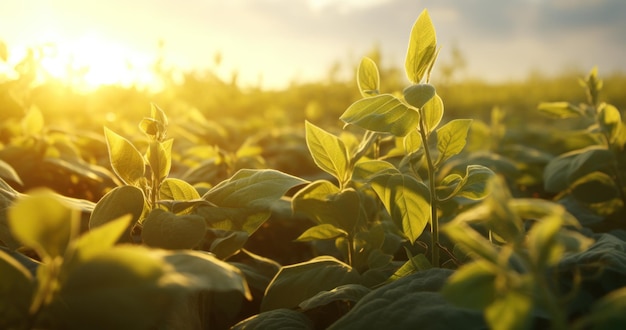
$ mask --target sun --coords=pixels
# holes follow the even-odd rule
[[[146,56],[128,47],[108,40],[96,34],[86,34],[76,39],[63,39],[47,43],[42,49],[41,65],[48,75],[66,82],[75,87],[85,90],[92,90],[103,85],[121,85],[125,86],[136,85],[149,86],[155,83],[155,78],[150,69],[151,60]]]

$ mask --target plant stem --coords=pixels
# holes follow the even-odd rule
[[[434,267],[440,267],[439,254],[439,232],[437,208],[438,206],[438,199],[436,194],[435,173],[436,170],[430,153],[427,132],[423,120],[423,116],[420,116],[419,125],[420,126],[419,130],[422,140],[428,168],[428,176],[430,197],[431,215],[431,241],[432,249],[431,262]]]

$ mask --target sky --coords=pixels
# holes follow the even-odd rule
[[[151,79],[143,74],[159,53],[159,40],[164,42],[162,53],[167,64],[189,70],[210,68],[226,79],[236,70],[241,84],[260,84],[267,88],[283,88],[291,82],[318,81],[327,76],[332,64],[341,62],[347,71],[373,48],[378,47],[382,53],[383,65],[403,66],[411,27],[422,10],[428,9],[437,33],[438,44],[442,47],[439,62],[447,62],[452,48],[458,48],[468,64],[462,75],[496,82],[523,78],[532,70],[552,74],[568,69],[587,71],[597,64],[601,75],[617,70],[626,71],[626,0],[286,0],[32,0],[2,0],[0,4],[0,39],[8,45],[11,60],[16,61],[25,48],[53,43],[56,47],[46,50],[50,71],[63,70],[53,63],[73,61],[76,65],[89,66],[95,84],[100,80]],[[216,67],[215,57],[219,52],[221,63]],[[123,73],[129,67],[133,68],[133,74]]]

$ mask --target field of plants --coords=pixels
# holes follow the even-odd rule
[[[154,63],[164,89],[155,92],[136,87],[106,86],[82,93],[61,81],[45,77],[35,48],[14,68],[15,76],[0,76],[0,329],[618,329],[626,327],[626,132],[620,110],[626,108],[626,75],[599,76],[597,69],[550,78],[535,74],[525,81],[494,85],[475,80],[457,81],[436,76],[440,48],[427,10],[420,14],[410,32],[404,66],[379,68],[380,53],[375,49],[355,65],[355,79],[346,82],[331,74],[322,82],[292,85],[281,91],[239,87],[236,78],[225,82],[210,71],[184,73],[176,80],[172,69]],[[0,44],[0,61],[7,60],[7,47]]]

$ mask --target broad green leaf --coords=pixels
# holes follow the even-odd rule
[[[0,159],[0,178],[13,181],[19,184],[19,185],[23,185],[23,183],[19,176],[12,166],[4,161]]]
[[[571,184],[571,191],[575,198],[585,203],[595,203],[604,202],[619,197],[619,191],[614,178],[603,172],[596,171],[588,174],[578,179]]]
[[[57,302],[63,305],[57,307],[59,319],[66,323],[62,328],[79,329],[146,329],[155,327],[166,319],[174,303],[183,297],[184,291],[182,286],[172,280],[182,277],[180,274],[168,274],[172,267],[167,265],[160,256],[145,247],[128,245],[115,247],[102,252],[81,263],[70,272],[62,283]]]
[[[579,229],[580,225],[575,217],[564,209],[563,205],[547,200],[532,198],[515,198],[508,201],[508,207],[519,217],[525,219],[541,219],[545,217],[559,217],[564,225],[575,227]]]
[[[200,206],[195,209],[193,213],[204,218],[209,228],[227,231],[242,231],[246,232],[250,235],[256,231],[271,215],[271,210],[255,208],[241,207],[236,208],[224,207],[210,207]]]
[[[432,99],[436,95],[435,86],[428,84],[414,84],[405,88],[403,91],[404,98],[407,103],[413,107],[420,109]]]
[[[354,303],[359,301],[362,297],[371,292],[371,289],[359,284],[347,284],[335,288],[329,291],[322,291],[310,298],[300,303],[298,307],[302,310],[305,311],[326,305],[336,301],[349,301]]]
[[[389,283],[414,273],[418,271],[421,271],[433,268],[432,264],[424,254],[421,253],[414,256],[409,256],[410,259],[405,262],[401,267],[397,269],[394,273],[385,283]],[[409,252],[407,248],[407,253]]]
[[[99,200],[90,216],[89,223],[89,228],[94,229],[127,214],[131,214],[132,220],[125,234],[119,240],[123,242],[131,242],[130,231],[131,227],[139,220],[144,210],[145,199],[143,193],[139,188],[132,186],[122,186],[114,188]]]
[[[435,164],[441,164],[452,156],[453,156],[461,152],[465,146],[468,131],[471,124],[472,119],[456,119],[449,122],[437,130],[437,148],[439,152],[439,156]]]
[[[593,146],[576,150],[562,154],[550,161],[545,168],[543,175],[545,190],[551,192],[559,192],[565,190],[574,182],[578,179],[586,175],[595,171],[601,171],[605,172],[610,171],[611,164],[615,163],[615,155],[608,149],[598,146]]]
[[[434,61],[437,51],[436,36],[435,29],[428,12],[425,8],[421,13],[412,27],[405,63],[405,70],[409,81],[416,84],[421,82],[423,77],[429,70]]]
[[[143,242],[149,246],[167,249],[190,249],[198,245],[205,235],[206,231],[206,225],[204,220],[201,216],[195,215],[179,215],[160,209],[153,209],[143,222],[142,237]]]
[[[357,163],[353,171],[353,175],[352,180],[359,181],[369,181],[372,177],[386,173],[390,174],[399,173],[399,171],[390,163],[386,161],[380,160],[365,160]]]
[[[217,258],[221,260],[224,260],[240,251],[249,238],[249,234],[244,231],[233,231],[213,230],[209,230],[210,233],[215,234],[219,233],[221,235],[213,239],[210,245],[209,252],[214,253]]]
[[[440,196],[441,201],[454,197],[462,197],[474,200],[478,200],[483,198],[488,194],[487,184],[491,178],[496,174],[493,171],[486,167],[479,165],[469,165],[466,169],[466,173],[464,177],[454,174],[449,175],[443,179],[440,185],[444,186],[442,190],[446,192],[446,196]]]
[[[156,253],[171,267],[169,277],[175,282],[183,286],[189,290],[206,290],[214,292],[228,292],[233,291],[240,292],[246,299],[251,300],[251,296],[249,288],[241,271],[236,267],[218,259],[210,254],[205,252],[192,250],[180,250],[178,251],[157,251]]]
[[[422,146],[422,138],[418,130],[416,129],[410,132],[404,137],[403,142],[404,149],[406,154],[409,154],[414,153],[419,151]]]
[[[316,165],[320,168],[338,179],[342,183],[347,180],[349,159],[345,145],[339,138],[327,132],[311,123],[307,121],[305,122],[306,136],[306,144]]]
[[[139,152],[129,141],[106,127],[104,129],[109,155],[111,165],[114,171],[122,181],[129,185],[133,185],[138,183],[140,179],[144,177],[145,173],[145,164],[143,156]]]
[[[360,202],[358,194],[354,189],[339,190],[335,185],[328,181],[320,180],[312,183],[299,191],[293,196],[292,205],[294,212],[300,212],[306,215],[319,224],[329,224],[348,233],[353,233],[359,216]]]
[[[493,302],[496,298],[496,279],[498,276],[498,269],[492,264],[483,260],[479,260],[465,265],[458,269],[449,279],[442,290],[443,296],[454,304],[458,306],[472,309],[483,310]]]
[[[325,256],[315,258],[306,262],[296,264],[282,267],[269,285],[261,304],[261,311],[266,311],[281,308],[293,308],[298,306],[299,304],[321,292],[330,290],[346,284],[358,283],[360,275],[348,265],[332,257]]]
[[[331,224],[326,223],[324,224],[317,225],[308,229],[297,238],[296,241],[304,242],[308,241],[328,239],[333,239],[342,236],[344,237],[349,235],[346,231],[336,227]]]
[[[437,128],[443,117],[444,111],[444,107],[442,99],[436,93],[424,106],[420,108],[420,113],[424,121],[427,135],[428,134]]]
[[[610,143],[614,143],[618,137],[620,132],[619,132],[623,125],[622,122],[621,115],[618,109],[612,105],[607,104],[602,107],[598,114],[598,122],[602,130],[608,137]]]
[[[40,255],[43,260],[49,261],[64,255],[70,241],[78,234],[80,214],[78,210],[71,208],[60,200],[54,192],[47,190],[38,190],[19,198],[8,211],[8,222],[13,235],[26,246],[32,248]]]
[[[0,250],[0,273],[2,277],[0,281],[0,326],[7,329],[18,329],[29,316],[29,310],[35,287],[35,283],[33,277],[25,267],[4,251]]]
[[[485,318],[491,329],[528,329],[529,325],[530,325],[533,305],[532,297],[530,295],[514,290],[509,290],[504,296],[497,299],[485,309]]]
[[[408,107],[397,98],[390,94],[383,94],[362,99],[350,105],[340,118],[343,121],[347,124],[352,124],[367,130],[385,133],[390,133],[396,136],[404,136],[414,129],[418,126],[419,116],[418,112]]]
[[[363,97],[367,97],[377,95],[380,93],[380,78],[379,74],[378,69],[375,62],[371,59],[365,56],[361,61],[358,68],[357,73],[357,82],[360,92]]]
[[[148,150],[146,154],[146,158],[151,169],[153,173],[157,175],[158,180],[164,180],[169,174],[171,167],[171,157],[173,139],[169,139],[162,142],[156,141],[150,142]]]
[[[400,226],[403,232],[412,243],[421,235],[426,226],[431,221],[431,215],[430,194],[426,186],[411,176],[399,174],[385,174],[374,177],[371,182],[372,187],[382,202],[396,224]]]
[[[583,111],[578,107],[574,105],[567,102],[541,102],[538,107],[539,111],[549,116],[557,118],[566,118],[579,117],[583,115]]]
[[[244,169],[239,171],[229,179],[222,182],[210,189],[202,198],[203,198],[221,207],[238,208],[256,208],[267,209],[275,201],[281,198],[289,189],[308,182],[306,180],[274,170],[256,170]]]
[[[312,320],[303,313],[287,308],[280,308],[257,314],[252,316],[235,324],[231,329],[234,330],[251,330],[280,329],[289,329],[312,330],[316,329],[315,325]]]
[[[163,200],[184,201],[190,201],[202,198],[201,197],[196,189],[191,185],[185,181],[179,179],[171,178],[166,178],[161,184],[159,194],[159,198]]]

